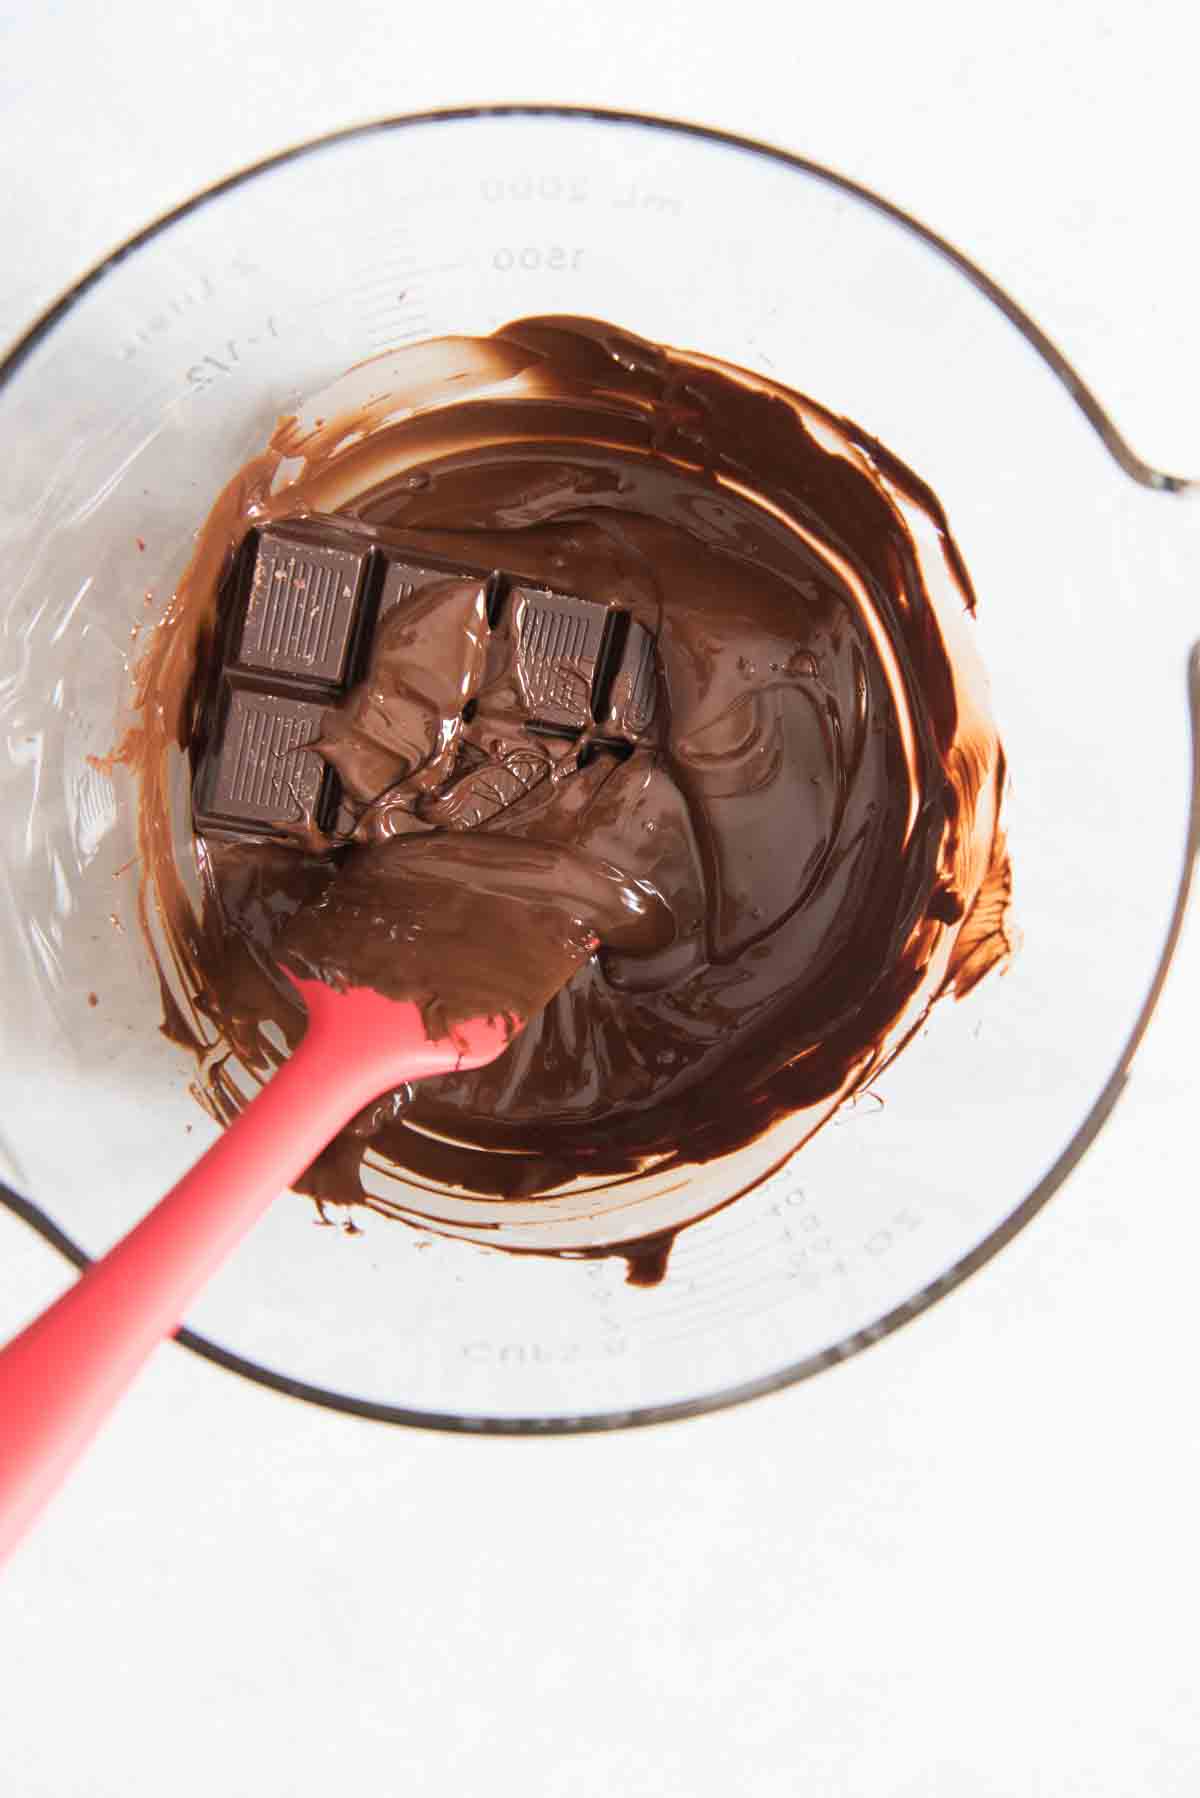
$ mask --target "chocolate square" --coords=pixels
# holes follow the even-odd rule
[[[515,642],[515,673],[518,690],[528,717],[540,726],[582,732],[592,721],[592,690],[611,611],[598,603],[529,586],[515,585],[510,593],[510,626]]]
[[[337,687],[346,681],[361,615],[371,543],[315,541],[309,533],[285,527],[264,528],[258,535],[236,660],[241,667],[266,675],[275,674]]]
[[[319,821],[328,785],[327,769],[320,757],[304,748],[320,735],[324,708],[320,704],[234,685],[230,692],[218,739],[197,789],[196,827],[258,834],[283,824]]]
[[[464,577],[471,578],[472,571],[458,567],[439,567],[421,560],[410,560],[389,549],[380,551],[384,569],[380,592],[377,617],[378,623],[398,605],[406,604],[425,588],[437,583]]]

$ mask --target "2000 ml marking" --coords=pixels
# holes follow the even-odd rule
[[[480,192],[485,202],[492,204],[508,201],[522,203],[536,200],[549,203],[582,204],[589,199],[587,184],[584,179],[553,174],[525,174],[507,178],[492,177],[483,179],[480,185]]]
[[[661,216],[679,216],[683,210],[683,201],[675,194],[635,181],[622,182],[616,188],[593,190],[585,177],[528,173],[510,177],[487,177],[480,182],[480,196],[489,205],[534,203],[571,205],[604,202],[617,209],[646,211]]]

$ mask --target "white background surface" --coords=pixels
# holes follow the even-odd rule
[[[834,1373],[749,1408],[687,1425],[578,1441],[483,1442],[392,1431],[296,1405],[165,1348],[72,1485],[7,1571],[0,1600],[0,1790],[20,1798],[303,1798],[333,1789],[363,1797],[524,1792],[550,1798],[884,1794],[884,1798],[1175,1798],[1200,1786],[1194,1285],[1200,1250],[1193,1130],[1200,937],[1195,924],[1119,1117],[1064,1191],[999,1259],[914,1325]],[[671,112],[774,139],[874,185],[961,244],[1016,294],[1090,378],[1140,452],[1161,465],[1200,474],[1200,362],[1191,343],[1200,294],[1193,230],[1195,11],[1157,0],[1136,9],[1020,3],[966,18],[928,3],[885,11],[658,4],[574,10],[547,3],[403,13],[371,3],[176,6],[28,5],[0,3],[0,338],[10,337],[87,263],[158,211],[242,163],[316,132],[376,114],[484,99],[546,98]],[[52,1296],[68,1277],[55,1254],[0,1212],[0,1337]]]

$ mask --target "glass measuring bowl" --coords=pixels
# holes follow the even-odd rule
[[[0,370],[6,489],[0,504],[3,919],[2,1168],[30,1220],[90,1253],[100,1251],[174,1180],[214,1131],[188,1092],[193,1067],[159,1035],[160,991],[137,927],[132,788],[97,765],[121,732],[138,645],[163,609],[215,492],[284,414],[362,357],[431,334],[486,331],[523,313],[580,312],[764,371],[856,419],[920,472],[944,501],[981,597],[978,635],[1014,777],[1009,819],[1024,949],[1009,974],[936,1013],[871,1095],[845,1111],[777,1175],[681,1237],[661,1288],[627,1287],[621,1262],[514,1256],[366,1216],[361,1236],[316,1228],[306,1202],[281,1200],[194,1310],[192,1341],[243,1371],[301,1395],[395,1420],[474,1429],[599,1427],[701,1410],[801,1376],[864,1345],[932,1301],[990,1253],[1052,1192],[1105,1116],[1177,910],[1192,777],[1184,668],[1197,529],[1192,507],[1134,459],[1028,323],[929,234],[833,176],[761,147],[662,122],[518,107],[388,122],[308,146],[220,186],[134,239],[40,322]]]

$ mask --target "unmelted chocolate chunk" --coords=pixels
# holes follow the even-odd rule
[[[596,717],[602,733],[623,740],[635,740],[646,732],[653,719],[657,694],[654,640],[649,631],[638,621],[621,616],[617,620],[618,629],[613,633],[613,644],[597,698]]]
[[[368,840],[432,828],[475,829],[521,799],[549,773],[554,759],[536,741],[538,734],[633,741],[653,715],[656,682],[653,639],[643,626],[615,608],[497,573],[407,551],[371,527],[313,514],[249,533],[225,596],[224,640],[229,648],[212,687],[194,785],[194,827],[224,837],[302,834],[314,845],[324,836]],[[468,745],[462,730],[483,688],[500,725]]]
[[[230,678],[213,748],[203,764],[195,785],[194,822],[197,830],[226,834],[271,835],[282,827],[311,824],[321,828],[333,802],[329,789],[332,781],[320,757],[306,747],[320,737],[323,713],[321,704],[233,683]]]
[[[610,614],[605,606],[553,592],[517,585],[509,595],[510,627],[515,643],[514,669],[517,687],[528,717],[546,728],[582,732],[592,721],[592,695]]]
[[[440,566],[421,560],[407,560],[399,553],[389,548],[380,552],[383,569],[376,617],[379,624],[398,606],[408,606],[425,590],[445,580],[449,574],[466,574],[483,578],[483,571],[465,569],[444,564]],[[494,578],[485,582],[490,599]]]
[[[357,541],[350,532],[330,531],[326,540],[313,540],[311,532],[285,525],[263,530],[257,537],[236,658],[239,665],[264,675],[282,675],[338,687],[346,681],[355,637],[364,622],[364,591],[371,554],[370,542]]]

